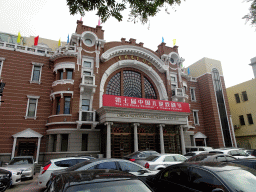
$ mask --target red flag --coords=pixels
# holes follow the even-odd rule
[[[38,36],[34,38],[34,46],[37,46],[38,44],[39,36]]]

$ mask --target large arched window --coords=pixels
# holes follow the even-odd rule
[[[153,99],[157,99],[157,94],[156,94],[154,86],[146,76],[146,75],[138,71],[128,70],[121,70],[119,71],[113,75],[109,81],[106,88],[106,94],[113,95],[125,96],[130,97],[144,98]]]
[[[222,85],[218,70],[214,68],[212,71],[213,77],[214,87],[217,99],[217,101],[219,112],[220,117],[221,121],[223,136],[224,136],[225,146],[228,147],[232,147],[232,143],[231,140],[229,127],[225,104],[224,99],[222,88]]]

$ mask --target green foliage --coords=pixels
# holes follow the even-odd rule
[[[79,13],[84,16],[86,12],[97,10],[97,14],[101,19],[103,23],[107,21],[110,17],[115,17],[118,21],[122,21],[123,17],[124,16],[120,13],[126,9],[130,9],[129,20],[135,22],[141,21],[143,24],[148,22],[149,17],[153,17],[159,12],[162,7],[165,7],[165,10],[168,14],[168,6],[180,5],[181,0],[67,0],[67,5],[69,6],[70,14],[73,15]]]
[[[247,20],[246,21],[246,22],[250,22],[252,26],[256,27],[256,0],[245,0],[248,2],[252,2],[252,3],[249,9],[249,14],[246,15],[242,18]]]

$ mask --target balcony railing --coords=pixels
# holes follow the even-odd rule
[[[82,80],[82,84],[89,85],[95,85],[95,76],[93,76],[83,75]]]
[[[55,50],[57,51],[54,53],[59,53],[72,52],[76,52],[76,46],[66,45],[63,47],[61,47]]]
[[[188,95],[186,94],[185,93],[185,89],[183,88],[174,88],[176,89],[172,90],[172,97],[173,101],[181,102],[185,102],[185,99],[188,99]]]
[[[16,44],[5,42],[0,42],[0,48],[12,49],[12,50],[24,52],[35,54],[48,55],[52,55],[55,53],[52,51],[50,51],[46,49],[41,49],[34,47],[23,46],[18,44]]]
[[[79,114],[79,121],[80,121],[87,122],[85,121],[95,122],[95,113],[96,115],[95,111],[80,111]]]

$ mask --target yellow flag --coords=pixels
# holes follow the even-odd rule
[[[61,39],[59,39],[58,46],[58,48],[61,44]]]
[[[17,43],[20,43],[20,40],[21,36],[19,31],[17,39]]]
[[[176,39],[173,39],[173,45],[174,47],[176,43]]]

